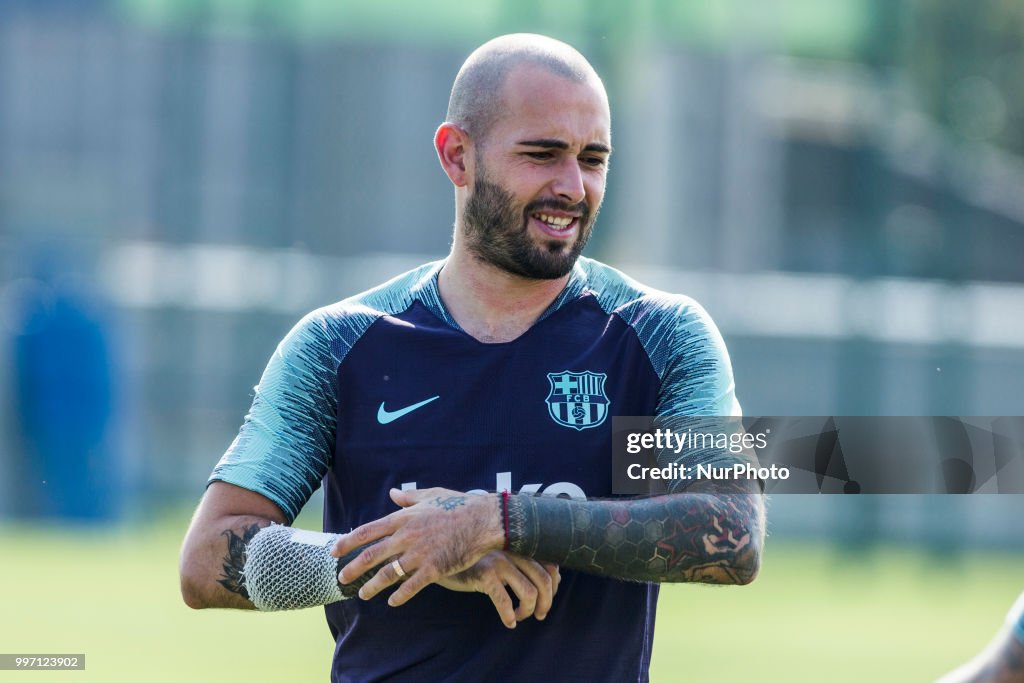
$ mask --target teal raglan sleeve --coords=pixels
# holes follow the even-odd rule
[[[634,330],[659,380],[659,389],[655,410],[658,425],[680,433],[690,429],[729,431],[740,429],[741,408],[736,396],[731,361],[723,338],[708,312],[692,298],[645,287],[615,269],[588,260],[584,262],[588,287],[594,292],[605,311],[613,311]],[[732,465],[740,461],[735,455],[720,449],[688,448],[679,454],[668,452],[658,459],[666,465],[670,461],[689,467],[700,465]]]
[[[660,381],[660,387],[655,416],[742,416],[741,408],[736,398],[731,362],[724,340],[709,314],[694,300],[686,296],[650,291],[617,309],[618,314],[634,329]]]
[[[736,397],[731,363],[724,340],[708,312],[690,297],[648,288],[615,269],[591,260],[580,259],[584,263],[579,276],[586,287],[592,291],[605,311],[613,311],[634,330],[660,382],[660,388],[656,409],[656,416],[741,416],[741,409]]]
[[[662,384],[656,412],[658,416],[698,416],[741,417],[742,411],[736,396],[731,362],[724,340],[709,314],[696,302],[686,297],[677,297],[666,316],[663,340],[654,351],[663,357],[657,363],[662,366]]]
[[[641,304],[647,310],[640,314],[633,313],[634,326],[645,345],[650,360],[661,381],[655,414],[658,426],[680,434],[688,432],[721,434],[743,429],[739,419],[743,413],[736,397],[731,361],[723,338],[709,314],[696,301],[684,296],[659,293]],[[663,451],[658,458],[660,464],[678,463],[692,469],[699,465],[728,467],[744,461],[741,455],[711,444],[707,447],[687,447],[680,453],[670,450]],[[671,486],[671,491],[680,491],[693,482],[676,480]]]
[[[341,352],[338,340],[332,339],[330,319],[321,309],[308,315],[295,326],[278,346],[267,365],[255,392],[251,407],[238,434],[213,471],[209,481],[223,481],[260,493],[278,505],[291,523],[319,485],[332,462],[336,424],[336,374]]]

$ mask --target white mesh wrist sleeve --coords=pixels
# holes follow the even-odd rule
[[[333,603],[345,598],[337,582],[338,560],[330,555],[330,550],[340,535],[315,532],[274,524],[259,531],[249,542],[243,574],[249,598],[259,611],[273,611],[298,609]]]

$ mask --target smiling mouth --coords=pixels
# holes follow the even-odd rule
[[[571,233],[578,223],[578,216],[556,216],[542,212],[535,212],[529,215],[535,220],[543,231],[554,236],[565,236]]]

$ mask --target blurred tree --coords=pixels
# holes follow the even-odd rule
[[[925,110],[959,136],[970,141],[988,142],[1019,154],[1024,154],[1024,47],[1024,4],[1016,0],[979,0],[972,2],[957,0],[931,0],[914,3],[906,60],[907,70]]]

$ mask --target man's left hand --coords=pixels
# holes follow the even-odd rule
[[[515,628],[517,622],[532,616],[541,621],[546,618],[561,579],[558,565],[544,563],[503,551],[491,551],[485,555],[472,567],[445,579],[439,580],[438,585],[450,590],[461,592],[480,592],[489,597],[504,625],[508,628]],[[518,606],[513,605],[510,590],[518,598]]]
[[[345,584],[355,580],[374,567],[381,566],[376,574],[359,591],[359,598],[368,599],[401,580],[403,584],[387,599],[390,606],[398,606],[405,603],[427,585],[471,567],[487,553],[503,547],[504,539],[499,503],[493,495],[475,495],[442,488],[402,491],[393,488],[390,492],[391,499],[403,508],[382,518],[355,528],[336,542],[331,554],[336,557],[371,543],[339,573],[338,582]],[[404,576],[398,574],[393,562],[396,558]]]

